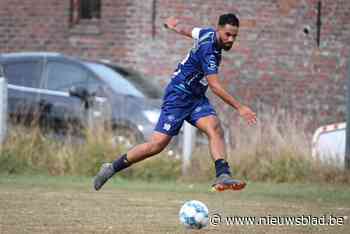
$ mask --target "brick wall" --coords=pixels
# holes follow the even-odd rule
[[[317,0],[218,0],[214,1],[206,0],[179,1],[165,0],[145,0],[141,1],[131,0],[102,0],[102,19],[87,22],[83,21],[70,28],[69,17],[70,1],[54,0],[1,0],[0,5],[0,52],[32,50],[57,51],[72,55],[95,58],[105,58],[142,72],[156,79],[164,86],[176,65],[186,54],[192,44],[190,40],[165,30],[162,25],[165,18],[172,15],[189,24],[199,26],[215,26],[219,15],[228,12],[237,12],[241,20],[241,27],[238,41],[230,52],[224,52],[223,61],[221,68],[221,77],[226,86],[244,102],[256,108],[267,106],[286,109],[289,113],[301,113],[313,119],[310,126],[313,128],[319,125],[345,120],[346,80],[346,65],[350,55],[350,0],[322,0],[322,27],[320,48],[316,43]],[[220,113],[233,114],[223,105],[217,105]],[[305,27],[310,31],[307,35],[304,31]],[[214,103],[219,102],[214,97]]]

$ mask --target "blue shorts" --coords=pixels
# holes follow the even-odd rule
[[[196,123],[200,118],[212,115],[217,116],[216,112],[212,106],[209,102],[208,98],[205,96],[196,97],[183,91],[176,88],[170,83],[166,89],[161,110],[161,113],[157,124],[155,128],[155,131],[163,133],[170,136],[174,136],[178,134],[185,120],[194,126],[196,125]]]

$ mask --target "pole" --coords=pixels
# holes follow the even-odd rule
[[[347,70],[347,93],[346,116],[346,149],[344,161],[345,163],[345,168],[348,170],[350,170],[350,58],[348,59]]]
[[[184,126],[183,145],[183,151],[182,170],[182,175],[186,176],[187,174],[188,176],[188,172],[191,165],[191,159],[193,148],[195,136],[195,131],[196,129],[191,125],[185,121]]]
[[[0,145],[2,144],[6,136],[7,128],[7,82],[4,76],[3,71],[1,65],[0,66]]]
[[[320,43],[321,29],[322,22],[321,21],[321,15],[322,3],[323,2],[319,1],[317,7],[317,23],[316,21],[317,27],[317,39],[316,37],[317,42],[317,46],[320,47]]]

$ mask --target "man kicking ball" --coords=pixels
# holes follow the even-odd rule
[[[208,136],[211,155],[215,164],[216,172],[216,179],[212,186],[213,190],[219,191],[230,190],[239,190],[245,187],[245,182],[232,178],[230,168],[226,160],[226,154],[224,136],[220,122],[214,109],[205,95],[208,85],[213,93],[219,97],[226,103],[236,109],[239,113],[246,121],[250,125],[256,123],[256,114],[249,108],[241,104],[223,88],[218,76],[218,68],[220,64],[222,50],[229,51],[231,48],[237,36],[239,28],[239,19],[233,14],[224,14],[219,17],[218,25],[216,29],[212,28],[190,28],[179,25],[179,21],[172,17],[168,18],[165,23],[165,27],[175,32],[194,39],[194,45],[186,57],[178,66],[173,74],[165,92],[161,109],[161,113],[153,134],[148,142],[136,146],[120,157],[111,163],[104,163],[94,179],[94,187],[97,191],[103,186],[105,182],[118,172],[136,163],[161,152],[169,143],[173,136],[177,135],[185,120],[202,131]]]

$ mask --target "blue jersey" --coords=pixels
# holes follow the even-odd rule
[[[221,49],[217,49],[218,45],[215,30],[211,28],[194,28],[192,32],[192,36],[194,39],[194,45],[184,60],[179,64],[172,77],[171,83],[167,86],[163,100],[160,117],[155,128],[155,131],[171,136],[177,135],[181,128],[184,121],[186,121],[195,126],[198,120],[211,115],[216,117],[216,112],[205,95],[208,85],[206,76],[209,75],[218,73],[218,69],[221,59]]]
[[[216,74],[218,73],[218,68],[220,64],[221,60],[221,50],[218,46],[215,29],[211,28],[194,28],[192,31],[192,36],[194,40],[194,45],[184,60],[180,63],[179,63],[177,68],[173,74],[171,83],[175,89],[179,89],[183,91],[194,96],[203,96],[208,88],[208,83],[206,77],[207,75]]]

